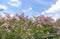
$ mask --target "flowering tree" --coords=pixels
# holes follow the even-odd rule
[[[56,39],[54,38],[56,35],[57,30],[56,32],[56,28],[54,28],[55,26],[55,22],[51,17],[47,17],[43,15],[41,15],[35,18],[29,18],[29,17],[24,15],[24,13],[20,14],[21,15],[16,14],[16,15],[11,17],[9,14],[6,14],[6,17],[0,17],[0,38],[3,39]]]

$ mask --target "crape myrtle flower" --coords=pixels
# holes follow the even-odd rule
[[[29,18],[29,20],[33,25],[35,22],[35,20],[33,18]]]
[[[57,30],[57,35],[60,35],[60,30]]]
[[[37,17],[37,22],[42,25],[47,24],[53,25],[55,23],[53,19],[52,18],[47,16],[47,17],[43,15],[41,15]]]
[[[41,15],[37,17],[37,22],[40,24],[45,24],[45,16],[43,15]]]
[[[19,15],[17,14],[14,16],[13,16],[16,20],[17,21],[21,20],[19,19]]]
[[[16,21],[16,17],[14,16],[10,18],[13,20],[14,18]]]
[[[7,28],[6,30],[7,32],[11,32],[11,30]]]
[[[16,28],[17,26],[16,22],[15,24],[12,25],[13,28]]]
[[[24,20],[26,21],[24,22],[28,22],[29,20],[28,16],[26,16]]]
[[[48,30],[47,33],[48,34],[50,34]]]
[[[24,13],[25,12],[21,13],[19,17],[24,20],[25,16]]]
[[[42,27],[42,25],[41,24],[37,24],[37,28]]]
[[[33,18],[32,21],[33,25],[35,22],[35,20]]]
[[[37,17],[38,22],[39,21],[43,21],[45,18],[45,16],[43,15],[41,15]]]
[[[23,29],[23,31],[26,31],[27,30],[27,26],[24,26]]]
[[[45,21],[46,21],[50,24],[54,24],[55,23],[53,19],[52,18],[47,16],[45,19]]]
[[[36,39],[33,37],[32,35],[32,39]]]
[[[10,24],[5,22],[5,23],[1,25],[6,28],[7,28],[11,25]]]

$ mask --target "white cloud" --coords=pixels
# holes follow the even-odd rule
[[[26,10],[22,10],[22,12],[26,12]]]
[[[55,14],[55,16],[53,17],[56,21],[57,18],[59,18],[59,14]]]
[[[21,11],[25,12],[29,12],[32,11],[32,7],[29,7],[29,8],[25,10],[25,9]]]
[[[0,14],[0,15],[7,12],[7,6],[0,4],[0,11],[1,9]]]
[[[32,7],[30,7],[29,6],[28,11],[32,10]]]
[[[8,2],[9,5],[17,7],[20,7],[22,3],[21,4],[21,0],[10,0],[10,2]]]
[[[4,13],[8,12],[7,11],[7,6],[0,4],[0,8],[1,12],[0,10],[0,15],[4,16]]]
[[[27,9],[22,10],[22,13],[23,11],[26,16],[28,15],[30,17],[37,16],[38,14],[38,12],[32,10],[34,9],[32,7],[28,7]]]
[[[16,2],[18,0],[9,0],[12,2]]]
[[[46,10],[43,12],[41,13],[45,15],[46,14],[50,14],[50,15],[54,14],[54,16],[52,16],[55,20],[56,18],[60,17],[59,13],[60,15],[60,0],[57,0],[56,3],[57,4],[52,4],[52,6],[47,10]]]
[[[1,5],[0,3],[0,9],[7,10],[7,7],[5,5]]]

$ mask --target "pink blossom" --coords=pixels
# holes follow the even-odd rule
[[[14,28],[16,28],[17,24],[16,26],[16,23],[11,26]]]
[[[37,27],[42,27],[42,25],[40,24],[38,24]]]
[[[26,25],[23,29],[25,32],[27,28],[26,29]]]
[[[7,28],[7,32],[11,32],[11,30]]]
[[[34,39],[33,35],[32,38],[33,39]]]
[[[58,29],[57,34],[60,35],[60,30],[59,31]]]
[[[20,16],[23,20],[25,15],[24,14],[24,12],[20,14]]]
[[[3,26],[7,28],[10,26],[9,23],[5,23],[1,26]]]
[[[27,22],[29,21],[29,19],[27,15],[24,20]]]
[[[46,18],[45,17],[44,15],[40,15],[39,17],[38,15],[38,20],[42,21]]]
[[[47,33],[48,34],[50,34],[48,30]]]
[[[31,21],[34,25],[35,22],[36,21],[32,19]]]

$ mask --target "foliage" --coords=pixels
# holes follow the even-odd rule
[[[57,30],[59,30],[55,27],[57,26],[58,27],[58,24],[57,24],[60,20],[55,22],[51,17],[47,17],[43,15],[37,16],[39,17],[30,18],[27,16],[25,17],[23,13],[20,15],[16,14],[16,15],[11,17],[9,14],[6,14],[6,17],[0,17],[0,39],[57,39],[58,38],[57,35]]]

